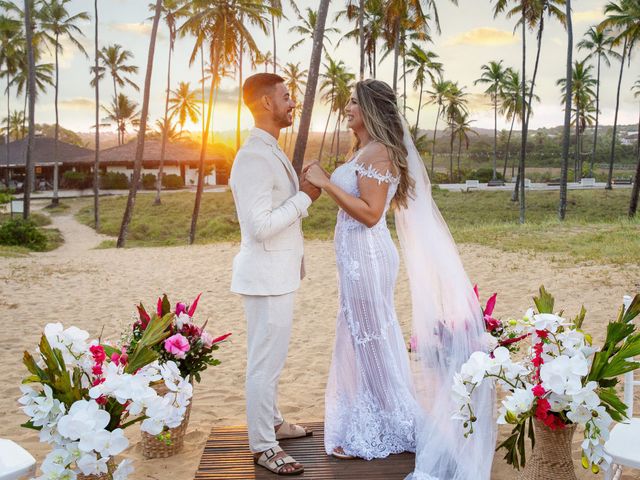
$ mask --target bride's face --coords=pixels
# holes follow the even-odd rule
[[[360,129],[364,127],[364,123],[361,109],[354,91],[351,96],[349,101],[345,109],[348,129],[349,128],[356,130]]]

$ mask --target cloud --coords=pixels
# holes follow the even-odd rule
[[[148,38],[151,34],[152,29],[152,25],[148,23],[144,23],[111,23],[109,26],[110,29],[119,32],[128,33],[143,36]],[[162,31],[160,29],[158,32],[158,39],[162,40],[166,38]]]
[[[595,10],[581,11],[575,12],[573,16],[574,21],[578,23],[593,23],[600,22],[604,17],[603,11],[594,9]]]
[[[61,107],[69,109],[88,109],[93,110],[95,107],[95,100],[90,98],[82,97],[75,97],[77,98],[64,99],[60,100],[59,103]]]
[[[489,95],[482,93],[469,93],[467,96],[469,110],[475,113],[492,110],[494,108]]]
[[[488,27],[480,27],[463,33],[452,38],[446,43],[449,45],[471,45],[492,46],[513,44],[518,42],[518,38],[512,32]]]

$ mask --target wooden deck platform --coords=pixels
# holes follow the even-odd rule
[[[361,480],[401,480],[414,469],[414,455],[409,453],[393,455],[386,459],[369,461],[359,460],[339,460],[327,455],[324,450],[323,422],[303,424],[314,431],[314,435],[303,439],[289,440],[281,442],[282,448],[305,466],[304,474],[293,477],[277,476],[260,467],[253,464],[252,457],[248,449],[248,441],[246,427],[214,427],[206,443],[195,480],[274,480],[281,478],[324,480],[356,479]]]

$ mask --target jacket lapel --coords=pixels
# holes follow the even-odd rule
[[[280,161],[283,165],[288,175],[290,180],[295,187],[296,191],[298,190],[299,186],[298,178],[289,159],[286,156],[282,150],[276,146],[272,146],[272,150],[274,154]]]

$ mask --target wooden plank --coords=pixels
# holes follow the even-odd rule
[[[314,431],[314,435],[306,438],[282,441],[281,446],[289,454],[305,466],[304,474],[294,477],[300,479],[327,480],[357,479],[386,480],[401,480],[414,469],[414,454],[408,453],[391,456],[385,459],[367,461],[359,459],[351,460],[340,460],[326,454],[324,448],[323,422],[315,422],[303,424]],[[246,427],[214,427],[206,443],[195,480],[272,480],[279,478],[261,467],[255,466],[248,448],[248,440]]]

